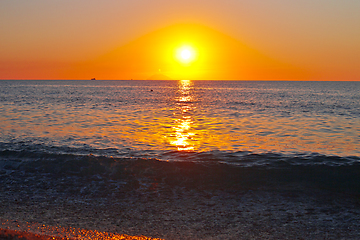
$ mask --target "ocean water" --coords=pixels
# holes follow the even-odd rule
[[[115,157],[136,156],[157,158],[162,160],[179,159],[184,151],[195,155],[201,153],[211,153],[228,155],[265,154],[270,153],[288,155],[316,154],[341,157],[360,156],[359,140],[360,134],[360,82],[261,82],[225,81],[184,81],[0,81],[0,102],[0,141],[2,150],[26,150],[59,154],[90,154]]]
[[[179,81],[0,81],[0,174],[6,175],[26,164],[31,168],[38,164],[62,165],[65,171],[79,171],[90,164],[88,158],[96,159],[96,165],[106,166],[106,172],[113,172],[112,165],[122,165],[126,162],[140,161],[147,165],[155,160],[175,164],[182,162],[209,164],[216,164],[215,169],[237,166],[237,170],[248,169],[265,168],[269,171],[298,171],[297,168],[315,169],[313,175],[326,174],[326,168],[336,169],[336,176],[342,178],[356,177],[359,171],[360,153],[360,82],[286,82],[248,81],[197,81],[183,80]],[[353,174],[344,170],[352,169]],[[92,174],[105,174],[99,171]],[[48,171],[59,171],[55,168]],[[172,174],[171,167],[168,174]]]
[[[154,159],[165,161],[215,162],[236,165],[240,167],[268,166],[273,167],[280,162],[292,165],[312,165],[341,166],[358,164],[360,155],[360,82],[286,82],[248,81],[198,81],[182,80],[180,81],[0,81],[0,156],[6,159],[8,155],[19,154],[35,156],[45,154],[56,158],[63,155],[71,157],[84,156],[124,159],[137,158]]]
[[[40,202],[49,201],[57,205],[51,209],[58,209],[62,201],[81,202],[90,199],[95,202],[99,199],[116,203],[125,196],[139,196],[154,194],[163,198],[178,196],[187,192],[199,199],[198,193],[204,193],[204,201],[218,196],[219,192],[236,193],[258,189],[287,189],[291,186],[297,189],[319,189],[359,196],[360,192],[360,82],[293,82],[239,81],[29,81],[0,81],[0,202],[13,210],[1,214],[10,218],[19,215],[18,204],[24,203],[29,210]],[[41,223],[46,217],[40,214],[36,220]]]

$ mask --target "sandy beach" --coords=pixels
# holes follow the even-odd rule
[[[101,233],[93,231],[88,231],[82,230],[81,233],[79,231],[79,235],[73,238],[65,237],[59,237],[40,234],[36,234],[34,233],[14,230],[4,229],[0,229],[0,239],[5,240],[14,240],[18,239],[29,240],[62,240],[85,239],[111,239],[115,240],[119,239],[126,240],[150,240],[155,238],[150,238],[143,236],[138,237],[136,236],[130,236],[122,234],[122,235],[107,233]],[[89,235],[84,235],[87,234]]]
[[[65,199],[44,199],[40,201],[10,201],[2,195],[0,211],[2,218],[2,228],[60,237],[79,237],[76,232],[95,232],[103,234],[101,238],[95,239],[106,239],[114,233],[118,236],[146,236],[150,238],[118,238],[122,239],[152,239],[149,237],[165,239],[360,239],[360,205],[358,200],[355,196],[336,195],[328,191],[308,190],[290,188],[286,190],[252,190],[234,193],[218,191],[210,194],[200,191],[187,191],[168,193],[146,193],[115,199],[81,199],[76,197]],[[86,234],[79,239],[93,239],[96,235]]]
[[[45,235],[36,234],[28,232],[19,231],[13,230],[4,229],[0,229],[0,239],[4,239],[13,240],[18,239],[37,240],[41,239],[46,240],[51,239],[62,240],[67,238],[54,237]]]

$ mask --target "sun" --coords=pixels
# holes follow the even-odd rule
[[[183,47],[179,47],[176,51],[176,57],[179,62],[183,64],[189,64],[195,60],[196,58],[196,52],[194,48],[190,46],[181,46]]]
[[[181,58],[184,60],[188,60],[190,58],[192,54],[190,50],[189,49],[185,49],[183,50],[182,50],[180,54],[181,54]]]

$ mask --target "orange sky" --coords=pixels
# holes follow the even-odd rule
[[[288,1],[283,0],[255,1],[234,0],[218,1],[213,0],[205,1],[196,0],[170,1],[157,0],[111,1],[75,0],[54,1],[38,0],[31,1],[19,0],[5,0],[0,2],[0,79],[89,79],[93,77],[100,79],[147,79],[154,75],[159,76],[167,76],[172,79],[219,79],[242,80],[360,80],[360,28],[359,1],[348,1],[340,2],[320,0]],[[186,66],[176,59],[176,50],[183,45],[194,47],[197,58]]]

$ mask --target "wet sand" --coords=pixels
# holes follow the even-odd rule
[[[217,191],[212,192],[189,190],[191,191],[153,192],[134,194],[120,198],[104,198],[90,199],[74,197],[49,199],[6,201],[2,195],[0,211],[2,219],[2,228],[37,233],[39,226],[43,226],[42,234],[60,237],[72,237],[71,233],[80,232],[84,229],[89,232],[96,233],[79,239],[94,239],[95,234],[103,234],[101,240],[115,232],[118,236],[144,236],[165,239],[360,239],[360,200],[355,196],[341,195],[318,189],[306,190],[294,187],[286,189],[249,190],[241,192]],[[151,239],[149,238],[122,238],[117,239]],[[54,235],[54,229],[59,229]]]
[[[5,240],[14,240],[18,239],[35,240],[48,240],[52,239],[57,240],[63,240],[67,238],[54,237],[45,235],[36,234],[28,232],[19,231],[6,229],[0,229],[0,239]]]

